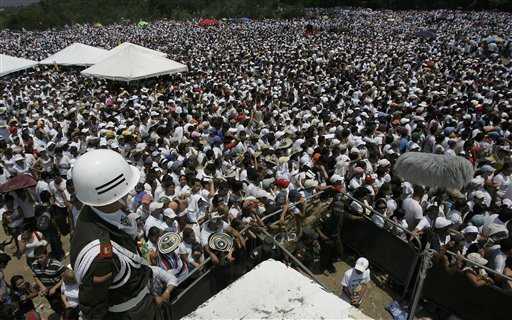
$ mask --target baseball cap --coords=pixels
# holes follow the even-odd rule
[[[334,184],[339,182],[343,182],[343,177],[342,177],[339,175],[336,174],[334,175],[330,178],[330,182]]]
[[[462,230],[463,234],[478,233],[479,233],[479,231],[477,227],[472,225],[466,227]]]
[[[495,168],[491,167],[493,166],[487,165],[483,165],[480,169],[481,172],[486,173],[491,173],[495,171]]]
[[[152,211],[154,210],[163,208],[164,204],[165,203],[157,202],[151,202],[149,206],[149,210]]]
[[[366,258],[362,257],[358,258],[357,260],[354,268],[358,271],[363,272],[367,270],[369,266],[369,262]]]
[[[177,216],[173,209],[169,208],[166,208],[163,212],[163,216],[167,217],[171,219],[173,219],[177,217]]]

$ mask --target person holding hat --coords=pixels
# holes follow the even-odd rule
[[[71,263],[80,287],[80,309],[86,319],[131,319],[135,318],[154,319],[167,319],[168,310],[165,304],[157,305],[148,289],[153,272],[146,264],[138,252],[136,239],[137,235],[137,225],[135,220],[128,215],[126,197],[139,181],[140,173],[138,169],[129,165],[122,156],[110,150],[103,149],[88,152],[77,159],[74,165],[72,177],[76,196],[84,205],[79,215],[75,232],[71,242]],[[120,270],[130,270],[121,274]]]
[[[368,289],[368,285],[370,281],[370,276],[369,263],[367,259],[363,257],[358,258],[354,267],[346,271],[341,281],[342,293],[342,297],[347,299],[353,306],[358,307],[360,306],[366,296]]]
[[[466,261],[465,266],[462,271],[467,278],[475,287],[479,287],[487,285],[493,285],[494,281],[488,275],[483,267],[487,264],[488,260],[484,258],[477,252],[474,252],[467,255],[466,258],[470,261]]]
[[[217,212],[212,212],[209,216],[209,220],[204,223],[201,227],[200,242],[206,254],[211,258],[214,265],[218,265],[220,262],[218,255],[211,249],[208,242],[211,235],[215,233],[225,233],[229,234],[234,237],[237,242],[239,247],[241,248],[245,247],[245,242],[239,232],[224,221],[222,216]],[[230,262],[234,257],[228,256]]]
[[[471,246],[472,245],[478,242],[477,238],[478,240],[479,231],[477,227],[472,225],[469,225],[462,229],[462,233],[464,237],[464,241],[462,249],[462,254],[466,254],[468,250]]]
[[[177,279],[177,283],[179,283],[187,277],[189,271],[188,266],[189,265],[187,252],[182,242],[182,239],[180,235],[175,233],[163,233],[158,240],[156,255],[154,259],[156,266],[171,274]]]

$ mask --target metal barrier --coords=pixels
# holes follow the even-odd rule
[[[479,320],[484,319],[503,320],[507,320],[511,318],[509,303],[512,301],[512,291],[501,289],[495,286],[486,286],[477,287],[473,285],[463,272],[458,271],[454,272],[450,272],[440,265],[435,262],[427,273],[423,288],[422,297],[432,302],[444,309],[466,320]]]
[[[420,255],[421,243],[417,236],[367,205],[351,196],[350,194],[344,193],[345,197],[360,204],[362,206],[380,217],[388,224],[406,234],[411,241],[407,241],[399,237],[382,227],[380,227],[366,215],[361,215],[360,219],[354,220],[345,218],[342,223],[340,235],[343,245],[347,246],[361,255],[365,256],[374,265],[388,273],[393,280],[404,287],[404,294],[409,288],[410,284],[416,269],[417,263]]]
[[[346,198],[357,202],[379,216],[391,225],[407,234],[411,241],[405,241],[384,228],[380,227],[366,215],[356,220],[344,219],[340,233],[343,244],[369,259],[372,264],[388,273],[393,280],[403,286],[404,293],[409,292],[411,281],[418,268],[418,262],[422,255],[421,251],[421,243],[416,235],[398,225],[388,218],[348,194],[344,194]],[[450,311],[466,319],[508,319],[505,309],[506,303],[512,296],[512,292],[489,286],[475,288],[460,271],[453,275],[439,266],[434,265],[427,273],[423,289],[423,297],[437,304],[442,308]],[[204,268],[201,274],[173,299],[173,319],[178,319],[190,313],[220,290],[214,286],[217,276],[216,269],[210,266],[210,258],[207,258],[202,265],[210,268]],[[258,228],[265,236],[270,238],[293,263],[313,280],[318,282],[311,272],[295,257],[284,248],[263,228]],[[264,220],[281,213],[283,209],[279,209],[263,217]],[[498,274],[508,280],[512,279],[484,266],[480,266],[489,272]],[[307,198],[306,201],[316,198],[327,191],[322,191]],[[190,273],[185,282],[198,273],[197,269]],[[250,228],[246,227],[241,232],[244,236]],[[293,203],[288,208],[292,208],[298,204]],[[457,255],[451,252],[446,253],[450,255]],[[232,279],[238,279],[241,274]]]
[[[173,319],[178,319],[194,311],[196,308],[218,292],[220,288],[214,285],[218,276],[215,271],[216,271],[218,267],[212,265],[210,257],[208,257],[201,265],[201,271],[197,268],[190,272],[183,280],[180,284],[186,284],[186,287],[182,290],[172,299],[171,303],[172,307]],[[263,217],[265,220],[272,216],[282,213],[282,209],[279,209]],[[306,202],[324,193],[323,191],[307,197]],[[313,280],[317,281],[306,267],[300,264],[299,267],[310,274]],[[245,236],[251,227],[247,226],[239,232]],[[259,228],[274,241],[276,241],[263,228]],[[289,205],[291,209],[299,203],[294,203]],[[235,280],[242,274],[238,274],[230,280]],[[196,279],[192,280],[192,277],[199,275]],[[242,268],[246,268],[250,266],[246,264]],[[248,262],[246,261],[241,264]]]

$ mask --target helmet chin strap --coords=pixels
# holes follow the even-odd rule
[[[126,208],[125,201],[123,201],[124,198],[113,203],[103,206],[95,206],[94,208],[108,214],[109,213],[113,213],[119,210],[122,210]]]

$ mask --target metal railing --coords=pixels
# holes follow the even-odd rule
[[[418,250],[421,250],[422,245],[420,240],[416,234],[403,227],[374,209],[359,200],[355,198],[351,195],[345,192],[344,191],[343,195],[362,206],[381,218],[386,222],[401,230],[409,236],[409,239],[413,239],[414,241]],[[361,216],[369,220],[373,223],[376,223],[367,215],[361,215]],[[411,241],[405,241],[410,243],[414,242],[410,240]]]
[[[211,258],[207,257],[200,266],[196,268],[187,274],[180,282],[180,284],[185,282],[191,278],[192,276],[201,271],[206,271],[200,275],[198,279],[195,280],[189,285],[178,295],[172,301],[177,301],[191,289],[194,285],[197,282],[204,277],[204,275],[210,272],[211,268],[205,270],[204,267],[211,262]],[[271,213],[266,215],[261,219],[264,221],[273,216],[282,213],[282,208],[281,208]],[[306,202],[317,197],[326,192],[326,190],[322,191],[314,194],[304,199]],[[242,236],[246,234],[252,226],[246,226],[239,232]],[[299,202],[296,202],[289,205],[288,208],[293,208],[299,204]],[[274,237],[270,237],[273,241],[274,241]],[[264,230],[263,228],[259,228],[260,230]]]
[[[499,277],[502,277],[508,280],[508,281],[512,281],[512,277],[508,276],[504,274],[494,270],[484,265],[479,264],[472,261],[463,256],[447,250],[446,253],[452,256],[462,260],[468,263],[476,266],[483,269],[487,272],[491,273]],[[432,249],[430,249],[431,251],[436,252],[438,252]]]

